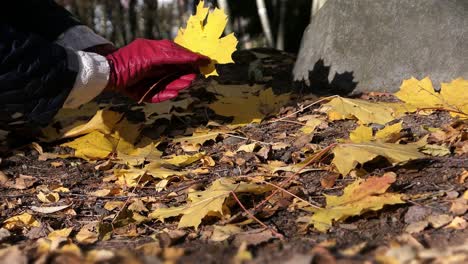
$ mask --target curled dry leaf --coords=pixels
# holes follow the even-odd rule
[[[70,203],[69,205],[57,206],[47,207],[43,207],[31,206],[30,209],[36,212],[42,213],[45,214],[49,214],[58,212],[68,208],[72,205]]]

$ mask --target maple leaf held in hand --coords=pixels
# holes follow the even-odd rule
[[[200,1],[197,7],[195,15],[190,16],[185,29],[180,29],[177,36],[174,41],[178,44],[192,51],[197,52],[210,58],[211,62],[209,65],[200,67],[200,71],[206,76],[218,75],[215,68],[215,64],[224,64],[233,62],[231,55],[236,49],[236,46],[238,42],[233,33],[221,38],[220,38],[227,23],[227,15],[220,9],[215,8],[210,14],[209,12],[209,8],[204,7],[204,1]]]

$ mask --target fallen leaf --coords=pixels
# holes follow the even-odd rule
[[[377,124],[385,124],[393,120],[401,115],[401,104],[395,103],[370,102],[366,100],[337,97],[331,100],[330,102],[323,105],[331,121],[346,119],[357,119],[362,124],[376,123]]]
[[[458,116],[463,119],[468,118],[468,92],[468,81],[461,78],[456,79],[449,83],[442,83],[441,86],[440,93],[435,91],[429,76],[419,81],[420,80],[413,78],[403,81],[399,91],[394,95],[406,103],[409,108],[413,111],[420,109],[425,109],[434,110],[438,109],[443,110],[449,110],[451,115],[455,117]]]
[[[114,150],[114,145],[108,136],[98,131],[94,131],[86,135],[78,138],[73,141],[66,143],[62,144],[62,146],[71,148],[75,150],[74,156],[88,160],[106,159]]]
[[[182,215],[178,227],[194,227],[197,229],[205,215],[214,215],[223,216],[223,205],[226,199],[230,196],[231,192],[242,193],[251,193],[260,194],[270,190],[271,188],[265,186],[242,182],[236,184],[234,180],[227,178],[222,178],[215,181],[204,191],[197,191],[189,193],[187,198],[188,202],[185,206],[155,209],[148,217],[162,221],[167,218]]]
[[[42,207],[32,206],[30,207],[33,211],[45,214],[49,214],[54,213],[68,208],[72,205],[71,204],[69,205],[58,206],[46,207]]]
[[[121,119],[123,114],[111,111],[105,110],[99,110],[91,120],[85,124],[77,126],[67,130],[63,135],[64,138],[75,137],[82,135],[90,134],[91,133],[97,131],[101,132],[103,134],[110,134],[113,130],[115,126]]]
[[[451,201],[452,205],[451,203],[450,212],[453,213],[454,215],[458,215],[460,216],[465,214],[468,210],[468,200],[462,197]]]
[[[446,214],[440,214],[438,215],[430,215],[427,219],[427,220],[431,225],[433,228],[437,228],[436,229],[446,225],[452,221],[454,217]]]
[[[446,226],[443,228],[448,228],[460,230],[466,229],[468,226],[468,225],[467,221],[463,218],[459,216],[457,216]]]
[[[282,171],[292,172],[296,173],[300,172],[301,174],[307,172],[311,171],[324,170],[320,168],[304,168],[305,165],[309,163],[312,159],[316,158],[316,156],[315,155],[311,155],[305,159],[301,162],[292,165],[284,166],[277,167],[277,165],[282,165],[282,163],[271,163],[266,167],[269,167],[272,171],[274,173]]]
[[[107,189],[100,189],[102,190],[98,190],[91,192],[89,192],[88,195],[99,197],[103,197],[107,196],[111,194],[111,190]]]
[[[250,143],[252,144],[241,145],[237,150],[237,152],[241,152],[242,151],[247,153],[251,153],[254,152],[255,148],[257,147],[257,143]]]
[[[404,162],[425,157],[426,156],[418,151],[420,146],[417,144],[405,144],[407,145],[398,144],[374,142],[368,143],[359,143],[355,144],[351,143],[339,144],[333,149],[334,157],[332,162],[336,167],[338,171],[343,175],[346,175],[359,164],[363,164],[366,162],[370,161],[379,156],[383,157],[393,164]]]
[[[357,128],[350,132],[350,140],[355,143],[369,142],[372,141],[373,137],[373,132],[372,128],[364,125],[360,125],[362,126],[358,126]]]
[[[333,221],[342,221],[349,217],[359,215],[368,211],[376,211],[382,209],[384,205],[397,204],[404,203],[400,194],[392,193],[386,193],[386,191],[396,179],[396,175],[393,173],[387,173],[380,177],[371,177],[367,179],[358,179],[344,189],[343,195],[337,196],[325,195],[326,201],[326,207],[322,209],[310,208],[310,210],[314,213],[309,222],[319,231],[324,232],[328,230],[331,226]]]
[[[350,140],[355,143],[360,143],[373,141],[386,142],[395,142],[399,137],[400,132],[402,129],[402,122],[387,126],[386,125],[383,129],[379,130],[373,136],[373,132],[372,128],[364,125],[359,126],[354,130],[350,132]]]
[[[73,230],[73,228],[63,228],[65,229],[55,230],[48,234],[48,238],[50,239],[63,238],[68,238]]]
[[[191,164],[195,162],[200,160],[205,154],[203,153],[196,153],[198,154],[190,155],[181,155],[169,157],[162,160],[165,163],[180,167],[183,167]]]
[[[450,149],[445,146],[429,144],[426,144],[420,148],[420,151],[423,153],[433,156],[441,157],[442,156],[450,155],[451,153]]]
[[[7,229],[8,230],[14,230],[26,228],[38,227],[41,225],[40,224],[31,214],[27,213],[22,213],[22,214],[11,217],[7,219],[3,222],[3,228]]]
[[[55,192],[51,192],[46,194],[42,192],[39,192],[38,196],[37,194],[37,197],[41,202],[46,203],[54,203],[59,201],[60,199],[60,198],[59,194]]]
[[[0,259],[2,263],[8,264],[13,263],[24,264],[28,263],[28,258],[23,250],[20,250],[18,246],[11,246],[4,248],[0,249]]]
[[[225,241],[227,239],[233,235],[240,233],[243,229],[238,226],[229,224],[229,225],[220,226],[216,225],[214,226],[213,233],[210,239],[211,240],[217,242]]]
[[[254,122],[259,122],[267,115],[277,112],[280,108],[288,102],[290,98],[290,94],[274,95],[272,88],[268,88],[268,89],[260,91],[258,96],[252,95],[237,97],[217,97],[218,100],[207,106],[218,114],[223,116],[234,117],[232,123],[233,125],[240,124],[246,124]]]
[[[4,186],[8,188],[18,189],[19,190],[23,190],[28,188],[32,186],[38,181],[37,178],[27,175],[20,174],[14,181],[10,180],[4,183]]]
[[[150,120],[153,115],[162,115],[171,113],[174,109],[179,108],[186,109],[194,102],[194,98],[186,98],[184,99],[175,101],[173,100],[169,100],[161,102],[156,104],[148,103],[131,108],[133,110],[139,110],[143,111],[147,120]]]
[[[109,210],[107,211],[111,211],[113,210],[122,208],[125,204],[125,202],[123,201],[109,201],[104,205],[104,209]]]
[[[186,29],[179,29],[178,33],[174,41],[178,44],[193,51],[204,55],[210,58],[211,62],[209,65],[200,67],[200,72],[206,76],[217,75],[215,64],[224,64],[233,62],[231,55],[235,50],[238,42],[233,33],[221,38],[227,23],[227,15],[220,9],[216,8],[211,12],[209,12],[209,8],[204,6],[204,1],[200,1],[197,6],[195,15],[189,16]]]
[[[262,228],[259,228],[236,234],[232,242],[233,246],[239,246],[245,243],[249,245],[255,246],[272,240],[278,238],[274,236],[274,235],[270,230]]]
[[[306,121],[306,124],[299,130],[305,134],[310,134],[314,132],[318,126],[322,124],[323,122],[323,120],[316,118],[311,118]]]
[[[247,97],[251,95],[259,92],[265,88],[264,85],[255,84],[253,85],[244,85],[224,84],[220,84],[215,81],[212,81],[206,88],[207,91],[224,97]]]
[[[98,239],[98,234],[96,231],[96,224],[92,223],[83,226],[77,234],[76,233],[75,239],[81,244],[91,244],[95,243]]]
[[[377,140],[381,140],[385,142],[390,142],[388,141],[394,142],[396,137],[397,140],[398,138],[398,137],[402,129],[403,129],[402,122],[400,122],[392,125],[386,126],[382,129],[377,131],[374,137]]]
[[[235,264],[240,264],[248,262],[253,260],[253,256],[251,252],[248,250],[248,246],[247,242],[244,241],[239,247],[237,252],[232,261]]]
[[[219,136],[220,132],[221,131],[214,131],[207,129],[200,128],[195,130],[191,136],[185,137],[180,137],[173,140],[172,141],[172,142],[177,143],[181,143],[183,148],[184,148],[184,151],[198,151],[203,144],[208,141],[213,140],[215,141],[218,136]]]

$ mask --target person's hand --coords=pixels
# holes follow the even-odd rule
[[[188,88],[197,75],[199,66],[208,64],[210,60],[208,57],[192,52],[168,40],[155,40],[137,39],[128,45],[106,56],[109,62],[110,70],[109,82],[106,90],[115,91],[126,95],[136,100],[144,99],[144,101],[155,103],[175,98],[181,90]]]

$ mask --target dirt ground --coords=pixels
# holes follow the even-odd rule
[[[406,229],[408,225],[424,219],[428,216],[441,214],[468,219],[466,211],[456,216],[451,209],[452,201],[464,193],[468,187],[467,181],[459,181],[468,166],[467,154],[452,154],[441,157],[430,157],[394,166],[380,159],[365,165],[366,174],[361,177],[380,176],[389,172],[396,172],[397,178],[388,191],[402,194],[407,198],[405,204],[386,206],[381,210],[349,218],[345,221],[336,223],[325,234],[297,220],[309,214],[301,210],[291,210],[292,196],[281,192],[261,210],[251,210],[269,229],[264,228],[253,220],[237,205],[232,205],[230,219],[206,218],[197,230],[191,228],[177,229],[178,216],[163,222],[147,221],[140,223],[114,223],[116,214],[125,215],[126,210],[105,210],[105,204],[110,201],[127,201],[134,198],[152,198],[155,208],[160,205],[175,206],[185,202],[188,188],[202,188],[217,179],[228,176],[255,175],[270,160],[277,160],[291,165],[304,159],[300,152],[304,145],[311,144],[317,148],[324,148],[344,138],[357,126],[355,121],[349,120],[331,122],[327,127],[318,129],[311,137],[297,139],[294,135],[302,126],[291,122],[269,122],[277,117],[271,117],[258,124],[251,124],[236,130],[235,136],[222,136],[203,145],[201,149],[217,163],[207,174],[190,174],[184,179],[174,179],[165,190],[158,191],[150,185],[128,191],[126,195],[94,197],[89,192],[101,189],[109,171],[95,168],[105,162],[91,163],[76,158],[39,160],[40,153],[28,144],[7,151],[1,158],[0,171],[10,180],[18,179],[22,174],[31,177],[31,182],[22,189],[0,186],[0,223],[12,216],[30,211],[42,224],[40,228],[19,229],[0,237],[0,249],[15,245],[21,251],[14,256],[25,256],[29,262],[46,263],[169,263],[359,263],[387,262],[388,251],[400,256],[399,261],[404,262],[406,254],[417,262],[461,263],[467,259],[468,229],[464,228],[456,229],[430,225],[421,231],[410,234]],[[320,163],[313,166],[318,169],[297,175],[284,189],[302,198],[320,205],[325,205],[324,195],[342,195],[344,187],[354,181],[352,177],[341,177],[329,167],[331,155],[327,155]],[[114,224],[112,235],[90,244],[78,244],[81,254],[74,254],[66,251],[44,254],[39,253],[37,241],[53,230],[71,227],[75,235],[86,223],[99,222],[102,229]],[[195,127],[210,120],[224,120],[211,112],[195,108],[194,115],[178,117],[169,122],[162,119],[142,132],[153,138],[182,134],[187,126]],[[410,114],[402,119],[407,141],[416,141],[429,133],[420,127],[441,127],[456,122],[448,113],[437,111],[429,115]],[[76,213],[70,214],[63,211],[47,214],[31,212],[30,207],[38,204],[37,195],[43,186],[61,186],[69,189],[55,205],[68,205]],[[277,59],[263,59],[263,77],[279,94],[290,81],[287,75],[294,57],[284,56]],[[232,163],[222,162],[224,152],[237,149],[241,145],[252,142],[276,143],[280,134],[284,135],[281,141],[291,147],[270,151],[266,158],[254,153],[237,152],[231,159]],[[215,242],[210,239],[216,225],[244,222],[243,228],[244,234],[231,236],[223,241]],[[222,83],[242,84],[259,81],[250,79],[244,67],[232,71],[240,76],[223,76]],[[298,100],[282,110],[283,114],[298,110],[300,105],[307,105],[312,99],[296,88]],[[239,197],[246,208],[253,209],[265,196],[244,195]],[[182,153],[181,147],[171,142],[157,146],[166,155]],[[71,151],[52,143],[40,143],[46,153],[65,153]],[[121,105],[115,109],[124,111],[135,120],[141,120],[142,114]],[[283,178],[291,176],[292,172],[282,172],[270,181],[279,184]],[[296,117],[312,114],[319,105],[299,113]],[[194,96],[210,100],[210,95],[193,91]],[[113,252],[93,258],[88,252]],[[237,59],[248,64],[252,61],[247,54]],[[333,187],[324,187],[323,181],[335,180]],[[277,70],[269,72],[271,65],[277,65]],[[371,95],[370,100],[384,100]],[[253,257],[242,257],[246,251]],[[459,257],[452,260],[444,254]],[[194,164],[191,168],[195,169],[200,165]],[[271,229],[280,235],[272,235]]]

